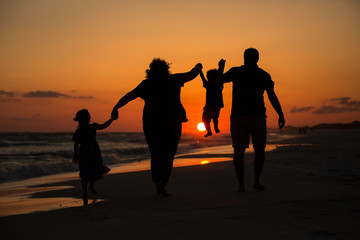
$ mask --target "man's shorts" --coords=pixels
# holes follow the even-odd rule
[[[249,148],[250,135],[251,136],[254,148],[255,149],[264,149],[266,146],[266,134],[267,136],[266,118],[264,117],[243,116],[239,117],[232,117],[231,120],[231,129],[230,127],[232,137],[233,147],[236,148]]]
[[[203,113],[202,118],[203,122],[211,122],[211,119],[215,119],[219,118],[220,112],[220,108],[211,108],[205,107]]]

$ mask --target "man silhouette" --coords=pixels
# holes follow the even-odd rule
[[[266,124],[266,111],[263,94],[266,91],[271,104],[279,116],[278,123],[280,129],[284,127],[285,121],[281,106],[274,90],[274,83],[268,73],[257,66],[259,58],[259,54],[257,50],[253,48],[245,49],[244,56],[244,65],[232,68],[223,75],[223,82],[233,82],[231,121],[231,132],[234,151],[233,162],[235,170],[239,183],[239,192],[245,192],[244,179],[244,157],[245,151],[249,146],[250,135],[251,136],[255,153],[254,162],[254,178],[253,189],[265,190],[265,186],[260,183],[260,178],[264,165],[267,129]]]

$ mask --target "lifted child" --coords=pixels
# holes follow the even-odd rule
[[[206,90],[206,104],[203,111],[202,120],[208,133],[204,137],[212,136],[212,132],[210,126],[211,118],[213,121],[215,133],[219,133],[220,131],[218,127],[218,120],[220,112],[220,109],[224,107],[222,94],[223,88],[223,83],[221,79],[224,69],[225,64],[225,60],[221,59],[218,64],[219,68],[210,70],[207,73],[207,80],[201,70],[200,75],[203,81],[203,85]]]

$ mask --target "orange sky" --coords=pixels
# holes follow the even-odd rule
[[[283,1],[278,0],[266,1],[232,1],[188,0],[178,1],[114,1],[57,0],[11,1],[1,0],[0,8],[0,131],[73,131],[76,126],[72,119],[78,109],[88,108],[95,122],[105,122],[113,106],[121,96],[135,87],[144,79],[146,67],[154,57],[160,57],[172,63],[171,67],[172,73],[188,71],[198,62],[202,63],[205,71],[216,67],[220,58],[227,59],[225,70],[243,63],[242,55],[245,48],[254,47],[260,51],[259,66],[270,73],[275,83],[275,90],[283,107],[287,124],[297,126],[312,125],[324,122],[349,122],[360,119],[360,13],[360,2],[351,0]],[[184,125],[184,132],[196,131],[196,124],[200,121],[205,99],[205,92],[199,77],[182,88],[182,101],[188,113],[189,122]],[[142,100],[137,100],[120,110],[120,119],[106,130],[110,131],[141,131]],[[228,132],[231,103],[231,84],[226,84],[224,91],[225,108],[221,110],[220,129]],[[277,115],[266,100],[269,127],[276,127]]]

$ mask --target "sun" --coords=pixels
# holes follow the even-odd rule
[[[201,123],[198,123],[197,128],[200,132],[201,130],[201,132],[206,130],[205,126],[203,122],[199,122]]]

